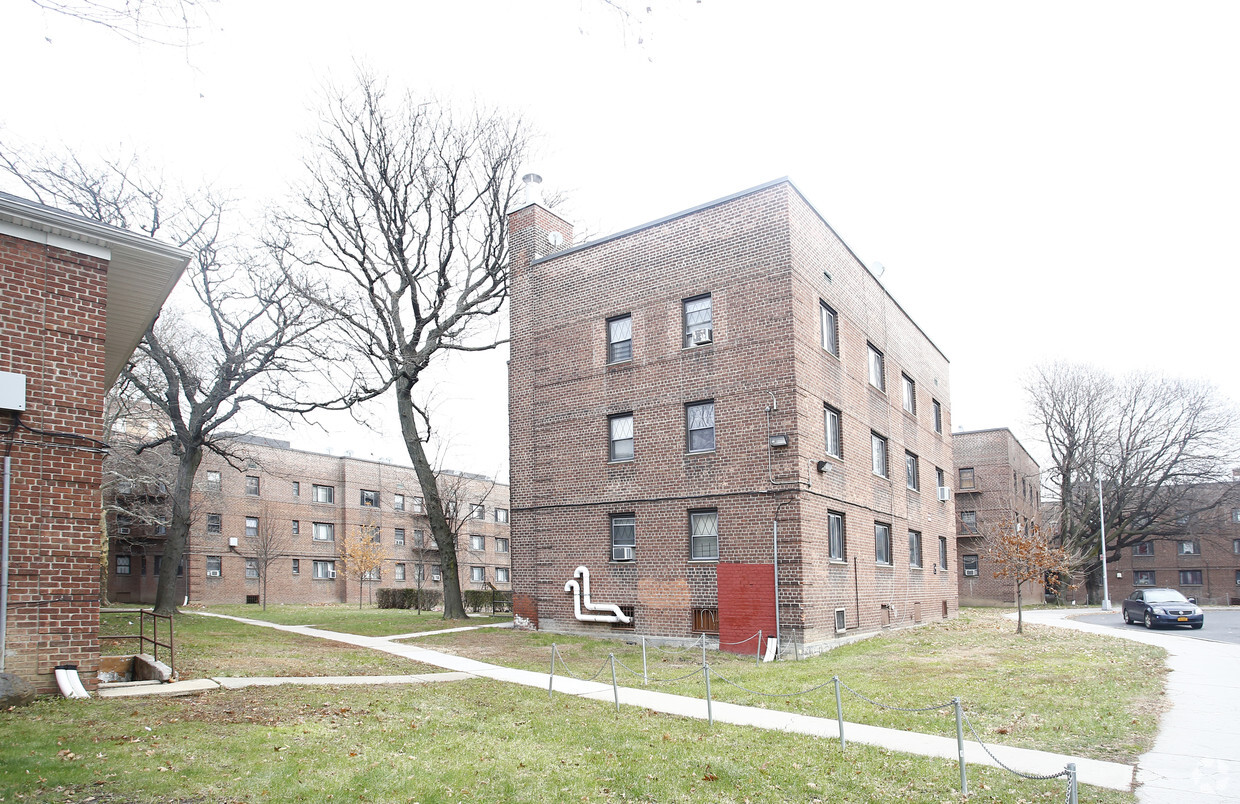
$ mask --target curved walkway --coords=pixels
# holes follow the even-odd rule
[[[1076,621],[1073,616],[1101,613],[1100,609],[1033,610],[1023,614],[1027,622],[1057,626],[1155,645],[1168,650],[1168,675],[1166,693],[1172,708],[1162,717],[1154,747],[1139,759],[1136,771],[1138,801],[1142,804],[1240,804],[1240,646],[1176,636],[1173,632],[1147,631],[1143,629],[1122,630]],[[1122,668],[1121,672],[1143,672],[1144,668]]]
[[[381,651],[419,662],[474,676],[547,690],[551,680],[548,674],[509,668],[393,641],[411,636],[370,637],[323,630],[307,626],[292,626],[204,612],[190,612],[197,615],[219,617],[262,627],[268,627]],[[1129,765],[993,744],[990,749],[1003,764],[1023,773],[1043,775],[1061,772],[1070,761],[1077,765],[1079,783],[1126,791],[1131,789],[1134,769]],[[713,718],[717,722],[838,739],[838,726],[835,720],[714,701],[712,708]],[[957,741],[953,738],[845,722],[845,740],[908,753],[957,761]],[[618,687],[619,703],[674,715],[706,720],[706,700],[638,688]],[[556,676],[553,685],[557,692],[612,703],[614,692],[611,685]],[[965,740],[965,763],[972,765],[998,766],[981,744]]]

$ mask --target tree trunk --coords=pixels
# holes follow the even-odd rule
[[[100,570],[99,602],[101,607],[110,607],[108,579],[110,564],[110,538],[107,523],[107,515],[105,510],[100,517],[101,546],[102,558]]]
[[[173,567],[174,571],[161,573],[157,588],[155,613],[166,615],[175,614],[177,610],[176,567],[181,563],[191,523],[191,495],[194,479],[202,457],[202,446],[189,451],[183,452],[179,457],[172,498],[172,516],[164,546],[162,561],[164,566]],[[185,573],[187,580],[190,571],[187,565]]]
[[[262,609],[265,613],[267,609],[267,584],[268,568],[264,566],[262,578]]]
[[[1022,605],[1021,584],[1019,580],[1016,583],[1016,601],[1018,612],[1018,621],[1017,634],[1023,634],[1023,620]]]
[[[443,619],[467,619],[462,598],[456,554],[456,535],[444,512],[435,474],[431,466],[419,431],[411,397],[413,386],[410,380],[402,376],[397,382],[396,396],[403,437],[422,491],[431,532],[440,551],[444,603]]]

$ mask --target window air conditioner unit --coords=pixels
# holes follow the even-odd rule
[[[694,345],[710,344],[713,340],[713,328],[700,328],[692,331],[692,341]]]
[[[965,576],[978,576],[978,569],[967,569],[963,572]]]
[[[209,577],[220,577],[222,573],[218,570],[208,570],[206,574],[208,578]]]
[[[328,577],[328,578],[333,580],[336,579],[336,571],[334,570],[329,570]]]
[[[951,491],[949,487],[938,487],[938,500],[941,502],[946,502],[949,500]]]
[[[118,527],[118,533],[122,535],[128,535],[132,530],[128,527]]]
[[[635,547],[625,546],[623,547],[613,547],[613,561],[630,561],[635,559]]]
[[[234,548],[238,546],[238,539],[235,537],[230,537],[228,541],[229,547],[234,547]]]

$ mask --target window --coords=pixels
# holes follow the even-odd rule
[[[510,552],[509,539],[501,537],[496,537],[495,542],[495,552],[506,554]]]
[[[683,305],[684,340],[683,346],[687,348],[708,343],[713,339],[712,322],[711,296],[708,294],[684,300]]]
[[[719,555],[717,511],[705,511],[703,512],[691,512],[690,517],[690,526],[691,534],[690,545],[691,549],[690,556],[691,560],[718,560]]]
[[[1233,539],[1233,553],[1240,554],[1240,539]]]
[[[973,468],[961,468],[959,471],[959,477],[958,488],[962,490],[975,489],[975,474]]]
[[[905,463],[906,465],[906,484],[909,489],[914,490],[919,490],[919,482],[918,459],[916,455],[906,451]]]
[[[446,517],[450,519],[455,520],[458,508],[456,500],[448,500],[444,505],[444,512]]]
[[[415,529],[413,535],[413,543],[416,548],[421,549],[425,546],[424,539],[424,532],[420,529]]]
[[[1195,541],[1187,540],[1178,542],[1178,555],[1195,555],[1199,554],[1199,547]]]
[[[147,568],[147,556],[140,556],[140,575],[145,576]]]
[[[1133,546],[1133,556],[1154,556],[1154,546],[1152,542],[1146,541],[1137,544]]]
[[[934,430],[937,434],[942,434],[943,430],[943,425],[942,408],[941,403],[937,400],[932,399],[933,422]]]
[[[161,571],[162,561],[162,556],[153,556],[153,576],[159,576]]]
[[[979,575],[979,558],[977,554],[966,554],[962,556],[963,573],[966,577],[975,577]]]
[[[497,567],[495,570],[495,579],[497,583],[510,583],[510,570],[506,567]]]
[[[1240,523],[1240,508],[1232,509],[1232,513],[1231,518],[1233,523]]]
[[[222,487],[221,474],[219,471],[211,470],[206,471],[206,490],[218,492]]]
[[[824,405],[824,422],[826,455],[842,460],[842,448],[841,425],[840,412],[832,407]]]
[[[843,608],[836,608],[834,613],[835,615],[835,631],[838,633],[842,633],[846,631],[846,610]]]
[[[424,501],[422,497],[414,497],[412,501],[412,513],[424,513]]]
[[[485,520],[485,506],[482,504],[470,504],[470,511],[469,515],[471,519],[478,520]]]
[[[248,579],[259,579],[259,563],[257,559],[245,559],[245,577]]]
[[[377,526],[366,526],[366,529],[370,531],[371,535],[371,542],[375,544],[381,543],[381,529]]]
[[[941,569],[945,569],[947,565],[948,546],[946,537],[939,537],[939,556],[938,567]]]
[[[1151,570],[1136,570],[1134,573],[1134,586],[1155,586],[1155,571]]]
[[[978,532],[977,527],[977,518],[976,511],[960,511],[961,528],[961,532],[974,534]]]
[[[1181,586],[1198,586],[1203,584],[1203,574],[1202,570],[1180,570],[1179,574]]]
[[[607,359],[608,363],[617,363],[632,360],[632,320],[631,315],[626,314],[607,320],[608,348],[608,354]]]
[[[405,545],[406,537],[406,533],[404,528],[394,528],[394,545],[399,546]]]
[[[888,565],[892,564],[891,541],[890,525],[882,523],[875,523],[875,550],[876,562],[880,564]]]
[[[915,531],[909,531],[909,562],[911,567],[919,568],[923,568],[922,541],[922,533]]]
[[[867,344],[868,350],[868,367],[869,381],[871,385],[881,391],[885,392],[885,365],[883,353],[878,350],[871,344]]]
[[[297,481],[292,481],[291,486],[292,496],[296,497],[300,497],[300,483]]]
[[[839,353],[838,340],[838,317],[836,312],[824,302],[820,302],[821,345],[823,349],[838,357]]]
[[[315,579],[335,579],[335,572],[334,561],[317,561],[313,561],[312,576]]]
[[[300,534],[300,522],[297,520],[293,520],[291,523],[291,532],[294,537]]]
[[[688,452],[707,452],[715,450],[715,414],[713,401],[702,402],[686,405],[686,423],[688,438]]]
[[[206,556],[206,575],[209,577],[222,577],[222,559],[218,556]]]
[[[260,478],[256,476],[246,476],[245,489],[245,493],[250,496],[260,496]]]
[[[873,474],[883,477],[888,477],[887,452],[887,439],[877,434],[872,432],[872,468]]]
[[[379,496],[378,491],[362,489],[360,492],[360,505],[364,507],[379,507]]]
[[[292,575],[299,575],[300,569],[300,560],[295,557],[292,561]]]
[[[485,537],[480,535],[470,535],[470,550],[479,551],[485,550]]]
[[[846,560],[844,521],[843,514],[835,512],[828,512],[829,550],[829,559],[833,561],[842,561]]]
[[[902,405],[904,410],[911,414],[916,414],[916,388],[914,380],[903,374],[901,375],[902,385]]]
[[[479,566],[472,566],[470,578],[472,582],[481,583],[486,581],[486,572],[485,567]]]
[[[635,559],[635,517],[631,514],[612,515],[610,521],[611,529],[612,561],[630,561]]]
[[[312,501],[318,503],[334,503],[334,486],[319,485],[315,484],[312,487]]]
[[[431,578],[433,582],[439,582],[441,579],[441,566],[437,564],[432,566],[431,571]]]
[[[375,569],[363,572],[361,578],[362,581],[377,582],[381,581],[381,568],[375,568]]]
[[[250,537],[257,537],[259,533],[259,519],[256,517],[247,517],[245,519],[245,536]]]
[[[1190,523],[1190,516],[1186,514],[1184,515],[1177,516],[1175,522],[1177,526],[1182,528],[1187,527]]]
[[[334,541],[334,523],[327,523],[315,522],[312,526],[312,539],[318,541]]]
[[[405,498],[403,494],[394,494],[393,499],[393,509],[396,511],[405,511]]]
[[[406,580],[406,565],[402,563],[398,563],[394,565],[394,580],[398,581],[402,581]]]
[[[509,523],[509,513],[508,509],[498,508],[494,508],[494,518],[497,523]]]
[[[420,584],[426,580],[425,566],[420,563],[415,566],[415,581]]]
[[[116,575],[127,575],[131,574],[131,557],[127,555],[118,555],[116,558]]]
[[[719,622],[718,607],[714,608],[692,608],[692,629],[694,632],[716,634],[719,632]]]
[[[945,478],[945,471],[937,466],[935,469],[936,481],[936,489],[944,489],[946,485]]]
[[[222,533],[222,515],[218,513],[208,513],[206,520],[206,532],[209,534],[218,534]]]
[[[609,437],[610,441],[609,460],[616,461],[624,461],[631,460],[634,456],[634,426],[632,413],[626,413],[609,417]]]

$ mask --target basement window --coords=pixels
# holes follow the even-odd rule
[[[836,633],[844,633],[846,630],[846,608],[835,608],[834,617],[835,629]]]
[[[692,608],[692,631],[699,633],[719,634],[719,624],[718,607],[714,608]]]

